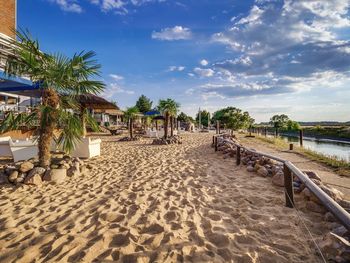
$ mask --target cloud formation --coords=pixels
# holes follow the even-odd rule
[[[167,71],[172,72],[176,71],[180,72],[185,70],[185,66],[170,66]]]
[[[326,87],[332,85],[331,81],[338,77],[345,82],[350,80],[350,41],[341,34],[342,31],[350,28],[349,9],[350,2],[339,0],[328,1],[318,0],[311,1],[307,0],[278,0],[274,1],[258,0],[246,16],[236,17],[231,20],[233,24],[228,30],[214,34],[211,39],[228,47],[234,55],[228,59],[214,63],[212,70],[216,72],[219,77],[218,83],[213,83],[201,89],[202,92],[215,93],[228,97],[243,96],[250,96],[294,92],[321,86]]]
[[[205,69],[197,67],[193,70],[198,76],[203,77],[212,77],[214,75],[215,71],[211,69]]]
[[[81,6],[79,5],[78,1],[74,0],[50,0],[50,2],[52,2],[58,5],[63,11],[68,12],[80,13],[84,11],[83,10]]]
[[[152,31],[152,39],[162,40],[167,41],[182,40],[186,40],[191,39],[192,35],[192,33],[190,29],[185,27],[179,26],[175,26],[172,28],[166,28],[162,29],[158,32],[154,31],[153,33]]]

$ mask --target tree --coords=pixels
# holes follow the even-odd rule
[[[34,83],[40,86],[42,97],[42,103],[33,113],[28,116],[22,116],[21,120],[23,124],[27,124],[34,119],[38,120],[40,124],[38,130],[39,138],[38,143],[39,153],[39,162],[40,166],[45,167],[49,166],[51,161],[50,146],[54,136],[54,129],[61,129],[62,131],[58,140],[63,149],[69,152],[73,150],[76,144],[80,139],[84,132],[84,128],[78,115],[71,111],[67,111],[67,109],[77,109],[78,107],[74,97],[78,95],[91,93],[96,94],[102,91],[105,87],[104,83],[91,79],[100,75],[100,66],[94,58],[95,54],[93,51],[77,53],[70,58],[58,53],[50,54],[40,51],[38,40],[33,40],[28,32],[21,31],[17,32],[18,42],[14,40],[11,43],[14,48],[14,55],[10,55],[6,61],[5,72],[8,76],[27,76]],[[7,127],[1,126],[5,129],[12,129],[17,125],[13,123]]]
[[[173,119],[177,114],[180,104],[175,101],[172,99],[169,98],[165,100],[160,100],[158,106],[158,110],[162,112],[164,116],[165,119],[164,124],[164,138],[167,138],[168,136],[168,130],[169,118],[170,116],[171,132],[171,136],[173,136]]]
[[[183,112],[182,112],[177,116],[177,120],[181,122],[190,123],[194,123],[195,121],[192,117],[187,115]]]
[[[280,129],[286,127],[289,120],[289,117],[287,115],[283,114],[279,115],[274,115],[270,120],[270,124],[275,128],[276,136],[277,136],[279,128]]]
[[[219,121],[220,121],[220,123],[224,125],[232,131],[234,130],[245,129],[249,128],[254,122],[254,119],[250,117],[249,113],[247,112],[243,112],[239,109],[234,107],[226,107],[228,108],[221,109],[215,112],[212,119],[214,122]]]
[[[129,124],[129,130],[130,138],[133,139],[133,123],[134,119],[139,112],[139,109],[135,106],[133,107],[127,108],[126,112],[125,110],[125,115],[124,115],[127,120],[128,120]]]
[[[135,106],[138,108],[139,112],[143,113],[143,114],[151,110],[152,108],[152,104],[153,102],[148,98],[144,95],[141,95],[137,101]]]
[[[210,122],[209,117],[210,119],[210,113],[208,111],[204,110],[202,110],[201,112],[200,110],[201,116],[201,125],[204,125],[202,126],[207,127],[208,125],[208,119]],[[198,124],[199,122],[199,111],[196,116],[196,119],[195,119]]]
[[[291,131],[295,131],[300,130],[300,124],[297,122],[292,120],[288,120],[287,125],[287,130]]]

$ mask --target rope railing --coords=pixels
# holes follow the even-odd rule
[[[326,209],[334,215],[334,217],[338,219],[349,232],[350,230],[350,214],[342,207],[336,202],[328,195],[306,175],[290,161],[280,158],[270,154],[253,150],[233,142],[236,147],[236,164],[240,166],[241,160],[241,153],[245,151],[269,158],[278,162],[283,163],[284,167],[284,186],[285,190],[286,206],[290,208],[294,208],[294,200],[293,179],[293,175],[299,178],[309,190],[311,192],[315,195]],[[213,144],[216,152],[218,149],[218,137],[224,134],[218,134],[213,136]]]

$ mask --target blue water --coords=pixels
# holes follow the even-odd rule
[[[304,137],[303,143],[303,147],[329,156],[335,156],[338,158],[343,159],[349,162],[350,162],[350,142],[345,142],[333,140],[323,139],[319,139],[319,140],[314,138]],[[286,136],[279,136],[282,138],[286,141],[288,142],[292,142],[296,145],[299,145],[299,139],[298,137]]]

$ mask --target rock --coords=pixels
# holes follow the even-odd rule
[[[302,172],[304,173],[311,179],[315,179],[319,181],[321,181],[321,178],[317,175],[318,174],[312,171],[306,171],[308,170]]]
[[[325,213],[327,212],[325,208],[322,206],[312,201],[307,201],[306,204],[306,208],[311,211],[313,212],[320,213]]]
[[[1,172],[0,175],[0,185],[3,184],[8,184],[9,183],[8,178],[5,174]]]
[[[45,173],[46,169],[42,167],[35,167],[28,173],[27,177],[31,177],[37,174],[41,176]]]
[[[350,201],[345,200],[341,200],[338,202],[340,206],[342,206],[348,213],[350,210]]]
[[[251,165],[247,166],[247,171],[250,172],[254,172],[255,171],[253,166],[249,166]]]
[[[75,162],[77,163],[73,163],[75,164],[67,170],[67,176],[71,177],[76,176],[80,176],[80,168],[79,168],[80,166],[78,162]]]
[[[282,187],[284,187],[284,174],[282,173],[279,173],[275,174],[272,178],[272,184]]]
[[[14,170],[16,170],[18,169],[14,166],[10,165],[6,165],[5,170],[6,175],[10,175]]]
[[[254,167],[254,170],[257,172],[262,166],[260,164],[256,163]]]
[[[323,185],[320,185],[320,188],[334,200],[337,202],[341,201],[344,197],[344,194],[338,190],[332,187],[327,186]]]
[[[32,162],[26,161],[27,162],[23,162],[20,166],[19,171],[23,173],[27,172],[33,169],[34,168],[34,164]]]
[[[24,184],[31,185],[41,186],[42,184],[42,180],[41,175],[37,174],[32,175],[34,176],[27,176],[24,181]]]
[[[14,183],[16,180],[19,174],[18,171],[15,170],[9,175],[8,180],[12,183]]]
[[[332,213],[328,212],[327,212],[324,217],[324,220],[328,222],[335,222],[336,220],[336,219],[333,215]]]
[[[330,262],[350,262],[350,243],[344,238],[334,233],[331,232],[326,235],[325,235],[323,239],[319,244],[319,246],[321,250],[326,257]]]
[[[25,173],[20,173],[22,174],[19,174],[15,181],[16,184],[21,183],[23,183],[25,181],[26,175]]]
[[[339,236],[345,237],[345,236],[349,235],[349,231],[343,226],[339,226],[332,230],[333,233]]]
[[[43,178],[45,182],[46,181],[49,181],[57,183],[63,183],[67,175],[67,170],[65,169],[49,169],[51,170],[47,170]]]
[[[266,177],[268,174],[268,170],[264,167],[263,166],[259,168],[257,172],[260,176]]]
[[[55,164],[51,164],[50,167],[52,169],[58,169],[60,166],[61,165]]]

